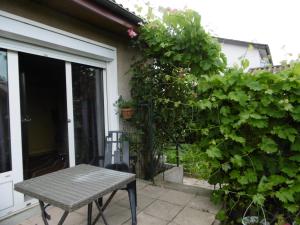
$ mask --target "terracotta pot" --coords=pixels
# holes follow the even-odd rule
[[[122,108],[121,111],[122,118],[126,120],[129,119],[131,119],[134,113],[134,108]]]

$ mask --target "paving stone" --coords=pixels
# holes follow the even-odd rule
[[[26,220],[21,223],[18,223],[18,225],[36,225],[28,220]]]
[[[78,225],[86,221],[86,219],[83,215],[74,212],[69,214],[64,223],[64,225]],[[51,220],[48,221],[49,225],[57,225],[64,211],[56,208],[53,208],[49,210],[48,211],[51,217]],[[29,218],[28,221],[29,221],[35,225],[40,225],[44,224],[41,216],[40,215],[36,215],[36,216]]]
[[[137,210],[140,211],[144,209],[144,208],[148,206],[153,202],[156,200],[153,198],[151,198],[147,196],[139,194],[137,194]],[[117,204],[124,207],[130,208],[130,206],[129,199],[125,199],[127,198],[123,199],[116,203]]]
[[[217,220],[216,219],[213,223],[213,225],[221,225],[221,221]]]
[[[144,195],[151,198],[156,198],[154,199],[158,198],[167,192],[165,189],[157,186],[151,185],[149,185],[147,186],[138,192],[140,193],[138,194]]]
[[[138,214],[137,219],[138,225],[167,225],[168,223],[169,222],[164,220],[145,214],[147,213],[142,212]],[[127,221],[127,222],[122,225],[131,225],[131,221]]]
[[[149,215],[165,220],[170,221],[179,213],[179,211],[183,209],[183,206],[180,206],[172,204],[171,203],[159,200],[157,200],[154,202],[143,211],[144,212]]]
[[[194,195],[178,191],[172,190],[168,190],[165,194],[160,197],[159,199],[165,201],[178,205],[182,205],[183,206],[187,204],[194,196]]]
[[[212,225],[215,219],[215,216],[212,214],[204,212],[194,209],[187,207],[186,207],[174,218],[174,222],[181,225]]]
[[[149,185],[149,183],[139,179],[138,178],[136,182],[137,190],[140,190],[144,188],[148,185]]]
[[[187,208],[188,207],[203,211],[204,212],[208,212],[213,214],[217,214],[217,213],[221,207],[220,205],[215,205],[215,204],[211,202],[209,197],[200,196],[196,196],[187,204]]]
[[[120,225],[131,218],[131,212],[128,208],[119,206],[120,205],[114,204],[112,206],[104,211],[104,215],[107,220],[108,224],[116,225]],[[98,223],[96,224],[104,224],[102,218],[100,218]]]
[[[183,180],[183,184],[193,186],[205,188],[207,189],[214,190],[215,186],[210,184],[206,181],[205,180],[201,180],[189,177],[184,177]]]

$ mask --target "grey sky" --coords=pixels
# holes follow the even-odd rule
[[[287,60],[296,59],[300,51],[300,1],[298,0],[193,0],[174,0],[170,1],[162,0],[149,0],[150,4],[156,8],[160,6],[180,9],[186,7],[196,10],[202,15],[202,23],[211,34],[222,37],[240,40],[269,44],[274,62],[276,64],[283,60]],[[125,6],[134,9],[133,5],[137,2],[144,4],[145,0],[116,0]]]

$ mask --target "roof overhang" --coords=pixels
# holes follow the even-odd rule
[[[142,19],[133,13],[119,5],[115,3],[110,0],[70,0],[66,1],[56,0],[35,0],[38,2],[46,6],[54,9],[63,13],[64,14],[74,17],[90,24],[109,31],[120,34],[127,35],[126,32],[129,28],[137,29],[139,23],[143,21]]]
[[[251,42],[237,40],[224,38],[219,37],[215,37],[219,42],[219,43],[235,45],[243,46],[247,47],[252,46],[257,49],[259,50],[263,50],[266,52],[264,53],[260,52],[260,53],[263,58],[267,57],[268,58],[271,65],[273,65],[273,62],[270,49],[268,44],[264,44]]]

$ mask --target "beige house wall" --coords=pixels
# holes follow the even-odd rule
[[[124,33],[124,37],[102,30],[96,27],[72,17],[63,14],[52,9],[48,8],[44,6],[28,0],[0,0],[0,10],[2,10],[28,19],[45,24],[49,26],[69,32],[105,44],[115,47],[117,50],[118,87],[119,95],[121,95],[125,98],[130,98],[130,89],[129,85],[130,75],[126,74],[129,69],[132,62],[132,58],[136,53],[133,49],[129,47],[129,40]]]

